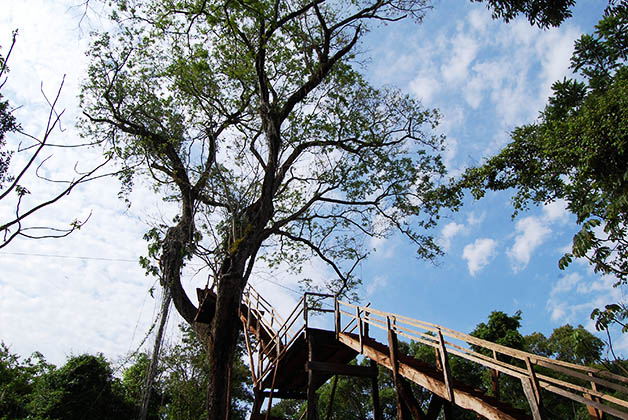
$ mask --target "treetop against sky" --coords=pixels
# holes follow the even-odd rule
[[[372,240],[368,245],[376,250],[369,259],[361,263],[356,272],[364,284],[359,291],[364,302],[370,301],[372,306],[468,332],[493,310],[523,311],[523,332],[541,331],[546,333],[567,322],[593,327],[588,315],[595,306],[621,299],[621,290],[610,287],[614,280],[593,274],[587,264],[576,263],[563,272],[556,264],[577,230],[573,219],[560,202],[528,211],[511,220],[510,194],[490,193],[481,201],[466,200],[460,212],[442,218],[434,233],[446,254],[434,264],[415,259],[415,250],[400,237]],[[451,175],[460,175],[466,167],[478,164],[505,145],[513,127],[533,121],[543,107],[553,82],[569,74],[569,63],[574,41],[581,33],[590,32],[602,13],[604,1],[578,1],[573,16],[557,29],[541,30],[521,18],[508,24],[493,20],[484,5],[452,1],[436,1],[420,25],[411,21],[374,28],[360,47],[359,70],[375,86],[395,86],[429,107],[438,108],[443,120],[437,130],[445,136],[444,162]],[[146,277],[136,261],[147,252],[142,236],[151,226],[172,217],[173,204],[159,201],[140,180],[130,197],[131,208],[118,199],[119,184],[112,179],[86,184],[40,218],[45,223],[92,212],[89,224],[62,241],[15,241],[0,254],[0,322],[3,340],[22,355],[39,349],[54,362],[61,362],[66,354],[101,351],[114,358],[137,346],[151,322],[157,304],[148,293],[156,280]],[[0,43],[4,53],[13,29],[19,28],[18,40],[10,63],[9,81],[2,93],[16,106],[15,116],[30,133],[40,131],[46,106],[39,84],[49,94],[57,89],[63,74],[67,75],[61,99],[64,113],[62,132],[56,133],[55,141],[79,141],[74,124],[80,113],[76,97],[88,63],[84,55],[90,43],[88,32],[108,24],[97,8],[78,26],[82,11],[71,2],[24,1],[9,5],[0,20]],[[300,276],[291,275],[282,264],[276,272],[259,265],[251,277],[252,284],[281,311],[290,311],[298,298],[298,279],[305,277],[318,281],[330,276],[329,268],[317,261],[309,262]],[[99,151],[77,157],[71,150],[55,150],[46,170],[59,175],[79,161],[86,164],[99,160]],[[195,261],[185,272],[184,287],[191,289],[205,286],[208,273]],[[619,337],[615,347],[628,349],[628,340]]]

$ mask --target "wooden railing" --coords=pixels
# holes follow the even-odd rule
[[[335,295],[306,292],[285,320],[279,315],[269,302],[262,297],[252,286],[247,286],[243,295],[243,302],[247,307],[247,311],[245,325],[247,329],[254,318],[260,321],[256,326],[265,330],[266,334],[270,339],[264,341],[260,330],[256,334],[257,338],[256,342],[251,342],[245,334],[247,348],[249,356],[254,385],[258,387],[263,379],[271,373],[291,345],[308,326],[311,312],[335,313],[330,303],[327,309],[321,304],[321,300],[335,299]]]
[[[394,334],[434,348],[443,374],[443,381],[449,388],[448,394],[453,397],[451,373],[447,369],[448,355],[460,357],[492,370],[497,378],[497,372],[520,380],[534,419],[541,419],[542,390],[555,394],[586,405],[593,418],[601,418],[601,411],[623,419],[628,419],[628,402],[611,394],[613,391],[628,396],[628,378],[595,368],[564,362],[506,347],[437,325],[390,313],[376,310],[366,306],[358,306],[335,299],[335,326],[336,334],[355,331],[359,338],[361,351],[365,337],[369,337],[369,327],[384,331],[389,335]],[[582,385],[589,384],[590,388]]]

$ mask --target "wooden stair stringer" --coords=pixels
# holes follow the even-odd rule
[[[501,409],[496,406],[496,400],[483,394],[479,391],[474,392],[466,387],[461,387],[454,383],[453,391],[455,404],[462,408],[474,411],[485,418],[492,420],[531,420],[531,416],[510,407],[509,412],[504,411],[505,407]],[[398,373],[402,376],[446,400],[448,395],[448,391],[444,381],[438,378],[433,372],[429,372],[429,368],[421,368],[420,363],[410,363],[409,357],[402,357],[398,363]],[[339,333],[339,341],[359,352],[362,347],[362,354],[380,365],[392,370],[393,368],[387,346],[366,337],[362,337],[362,345],[357,335],[345,333]]]

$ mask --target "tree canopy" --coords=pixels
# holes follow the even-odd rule
[[[476,197],[482,197],[486,190],[499,190],[514,189],[513,205],[516,213],[528,208],[529,204],[543,204],[563,199],[582,227],[573,239],[572,250],[559,261],[559,268],[565,268],[575,258],[587,258],[598,273],[615,276],[617,285],[624,285],[628,279],[628,123],[628,69],[626,65],[628,50],[628,4],[611,2],[592,35],[583,35],[576,43],[570,66],[580,77],[556,82],[552,87],[553,95],[536,122],[516,128],[512,133],[512,142],[482,166],[466,171],[464,183],[471,188]],[[614,321],[622,322],[628,313],[623,302],[596,311],[593,315],[598,317],[598,327],[604,328]]]

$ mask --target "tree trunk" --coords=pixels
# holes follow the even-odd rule
[[[211,373],[208,383],[207,398],[208,420],[230,420],[230,384],[231,368],[234,358],[238,334],[240,328],[239,309],[243,287],[242,276],[224,276],[220,281],[217,290],[217,299],[215,315],[212,323],[209,356]]]
[[[160,350],[163,339],[163,334],[166,324],[171,298],[170,288],[165,287],[163,288],[162,305],[160,315],[160,324],[155,339],[150,365],[144,385],[141,408],[139,416],[139,420],[146,420],[148,413],[151,393],[154,380],[157,370]]]

